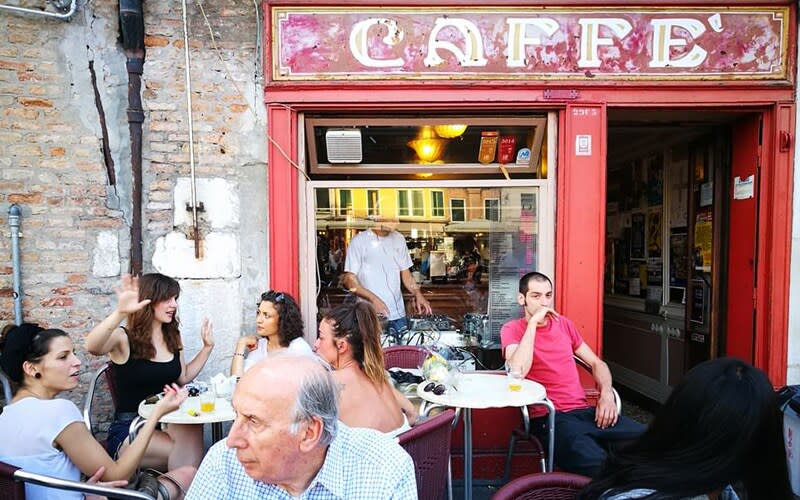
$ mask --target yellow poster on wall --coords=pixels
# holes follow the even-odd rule
[[[696,214],[694,234],[694,244],[693,259],[695,269],[707,272],[711,271],[713,248],[713,216],[711,211],[704,211]]]

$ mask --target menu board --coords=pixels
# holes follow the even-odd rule
[[[506,269],[501,271],[494,271],[490,272],[489,288],[490,287],[488,310],[489,314],[489,325],[491,341],[496,344],[500,344],[500,330],[505,323],[521,316],[521,307],[517,301],[518,287],[520,275],[517,269]]]

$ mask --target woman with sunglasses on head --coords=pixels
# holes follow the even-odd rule
[[[291,295],[271,290],[262,294],[256,313],[256,335],[240,337],[237,342],[231,364],[231,375],[240,376],[258,361],[265,358],[269,355],[285,349],[296,354],[312,354],[311,346],[303,339],[303,321],[298,305]]]
[[[333,366],[335,376],[342,388],[339,403],[339,420],[351,427],[366,427],[397,436],[416,422],[417,414],[414,405],[390,384],[384,365],[383,351],[380,342],[381,327],[379,318],[371,304],[363,300],[345,302],[326,314],[320,324],[315,351]]]
[[[33,324],[24,324],[10,329],[0,341],[0,366],[17,387],[16,394],[0,415],[0,460],[28,471],[68,480],[79,481],[81,473],[92,477],[92,482],[101,479],[113,486],[121,486],[136,471],[155,432],[159,417],[178,408],[186,396],[186,391],[173,384],[163,387],[164,396],[154,407],[154,418],[147,421],[125,452],[115,462],[85,427],[80,410],[69,400],[55,397],[61,392],[75,389],[78,385],[81,361],[75,356],[73,342],[64,331],[57,329],[45,329]],[[180,499],[181,489],[186,490],[195,474],[196,468],[186,466],[170,472],[169,479],[160,479],[161,498]],[[83,499],[82,493],[57,490],[29,484],[26,488],[26,498],[33,500],[60,499]]]
[[[139,402],[159,392],[164,385],[175,383],[182,386],[190,382],[199,374],[209,357],[214,345],[210,320],[204,319],[200,333],[203,346],[190,362],[186,363],[183,357],[183,347],[177,314],[177,301],[180,291],[178,281],[161,274],[153,273],[137,278],[125,275],[116,290],[117,307],[108,317],[92,329],[85,339],[86,350],[95,355],[108,355],[112,363],[112,375],[116,388],[117,404],[115,418],[108,431],[107,448],[112,455],[125,449],[129,426],[137,414]],[[143,466],[163,470],[186,465],[197,467],[202,459],[203,449],[202,425],[186,425],[168,424],[166,431],[157,431],[150,444],[142,462]],[[126,326],[119,326],[126,319]]]

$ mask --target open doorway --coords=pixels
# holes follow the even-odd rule
[[[758,171],[760,166],[761,114],[735,111],[683,110],[609,110],[608,138],[603,337],[604,353],[618,383],[661,403],[687,370],[702,361],[724,355],[734,355],[753,362],[755,265],[757,258]]]

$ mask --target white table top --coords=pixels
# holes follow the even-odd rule
[[[425,392],[424,387],[429,383],[428,379],[417,386],[417,395],[428,402],[451,407],[480,409],[487,408],[520,407],[541,401],[546,398],[546,390],[541,384],[526,379],[522,379],[522,387],[520,391],[509,391],[506,373],[488,372],[470,372],[457,375],[457,388],[446,385],[446,392],[441,395],[436,395],[432,392]]]
[[[229,401],[223,398],[217,398],[215,404],[215,410],[212,412],[198,412],[197,416],[190,415],[187,410],[193,406],[199,409],[199,398],[188,398],[193,400],[197,399],[197,403],[192,402],[188,404],[185,402],[179,409],[165,415],[159,420],[161,423],[174,424],[198,424],[222,422],[235,420],[235,413]],[[138,414],[145,419],[149,418],[155,405],[153,404],[145,404],[143,400],[138,407]]]

